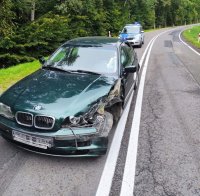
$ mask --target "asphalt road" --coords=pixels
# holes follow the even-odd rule
[[[153,46],[148,67],[145,84],[138,145],[137,164],[135,178],[134,195],[139,196],[175,195],[186,196],[200,195],[200,152],[200,134],[199,130],[200,120],[200,104],[199,100],[200,96],[200,57],[193,52],[180,42],[179,37],[179,33],[183,27],[179,27],[163,34],[156,40]],[[95,195],[107,157],[93,158],[62,158],[39,155],[19,149],[0,138],[0,196],[33,196],[54,195],[77,196],[91,196]],[[126,126],[111,188],[110,195],[120,195],[120,191],[125,162],[129,136],[131,129],[135,101],[137,97],[135,92],[131,106]],[[167,29],[151,32],[145,34],[145,45],[140,49],[136,49],[139,59],[141,58],[147,45],[151,39]],[[111,144],[116,125],[112,131],[110,139]]]
[[[151,195],[156,196],[164,195],[177,196],[187,196],[200,195],[200,133],[199,129],[200,125],[200,101],[200,57],[180,42],[179,38],[180,28],[179,28],[161,35],[156,41],[152,51],[146,78],[140,128],[137,162],[135,185],[134,195],[149,196]]]

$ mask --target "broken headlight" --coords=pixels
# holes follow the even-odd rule
[[[104,113],[104,108],[105,106],[103,102],[99,102],[101,103],[97,103],[92,106],[89,111],[84,114],[80,116],[70,116],[66,118],[62,124],[62,127],[75,126],[90,126],[99,123],[99,122],[104,120],[102,120]]]
[[[81,119],[81,117],[70,116],[69,118],[69,122],[73,125],[78,125],[80,123]]]

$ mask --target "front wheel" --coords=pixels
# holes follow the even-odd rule
[[[111,112],[112,110],[113,118],[113,119],[115,123],[119,121],[120,118],[123,111],[123,106],[122,102],[118,103],[117,103],[113,106],[112,107]]]

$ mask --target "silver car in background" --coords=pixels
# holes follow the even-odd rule
[[[141,48],[144,43],[144,32],[141,25],[139,24],[126,24],[121,33],[120,34],[120,39],[126,40],[131,44],[135,46],[139,46]]]

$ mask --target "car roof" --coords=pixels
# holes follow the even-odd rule
[[[127,24],[124,26],[133,26],[142,27],[142,25],[140,24]]]
[[[86,46],[92,46],[90,47],[95,46],[93,47],[98,46],[107,46],[105,45],[109,46],[118,47],[122,42],[117,38],[108,37],[100,36],[93,36],[89,37],[82,37],[74,39],[68,41],[63,45],[69,45]]]

